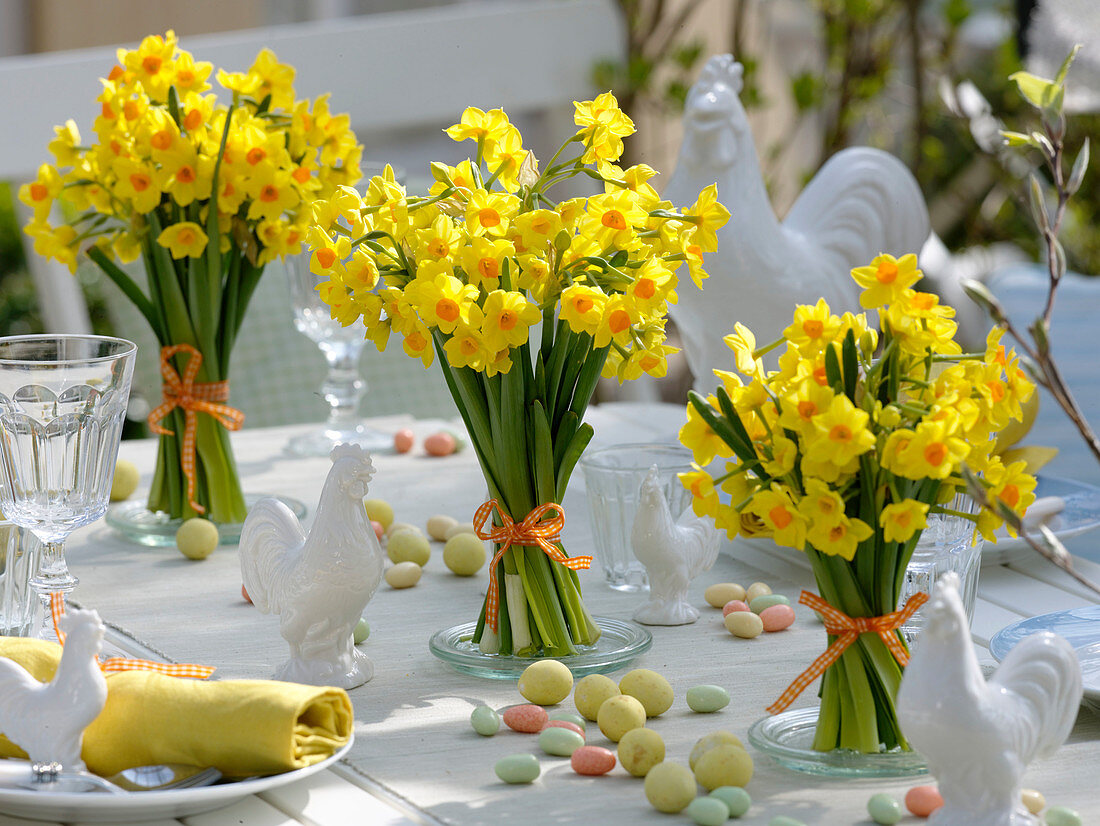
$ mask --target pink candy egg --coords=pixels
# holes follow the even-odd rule
[[[548,714],[545,709],[540,706],[531,704],[522,704],[507,708],[503,715],[503,722],[509,727],[516,731],[524,733],[538,733],[546,726],[548,719]]]
[[[385,529],[379,521],[375,520],[370,520],[373,529],[375,533],[377,538],[381,541],[385,533]]]
[[[558,727],[565,728],[575,732],[583,737],[584,735],[584,730],[576,724],[566,720],[551,720],[546,724],[545,728]]]
[[[454,437],[450,433],[444,432],[439,432],[430,435],[426,438],[423,443],[425,451],[430,455],[435,456],[445,456],[454,453],[456,449],[456,442]]]
[[[406,453],[412,448],[415,438],[413,431],[409,429],[402,429],[395,432],[393,442],[396,453]]]
[[[905,796],[905,805],[912,814],[919,817],[928,817],[939,808],[944,805],[944,801],[937,788],[931,785],[914,786]]]
[[[782,604],[776,604],[765,609],[759,615],[762,622],[764,631],[769,632],[781,631],[791,626],[795,620],[795,611],[791,606]]]
[[[749,611],[750,609],[748,604],[741,600],[731,600],[724,605],[723,609],[723,616],[725,617],[730,613],[736,611]]]
[[[241,590],[241,594],[243,599],[250,604],[252,604],[252,601],[245,587],[242,583]]]
[[[571,757],[571,765],[574,771],[579,774],[593,776],[605,774],[615,767],[616,759],[614,753],[605,748],[594,746],[582,746],[574,751]]]

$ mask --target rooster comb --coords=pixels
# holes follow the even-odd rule
[[[727,53],[713,56],[708,60],[700,74],[699,83],[709,86],[715,85],[721,82],[728,84],[733,91],[738,94],[742,91],[744,70],[742,65],[734,59],[733,55]]]
[[[353,459],[366,466],[368,472],[373,472],[373,465],[368,451],[358,445],[349,443],[342,443],[334,447],[330,454],[330,459],[334,463],[342,459]]]

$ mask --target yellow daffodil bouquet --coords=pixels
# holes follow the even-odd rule
[[[575,465],[593,434],[583,417],[599,377],[663,376],[666,370],[665,318],[668,304],[676,301],[677,269],[684,261],[697,285],[703,280],[702,252],[716,249],[716,231],[729,217],[711,185],[683,212],[661,199],[647,181],[655,172],[642,164],[625,170],[614,165],[634,127],[610,93],[576,104],[576,131],[542,170],[503,111],[466,108],[459,123],[445,130],[455,141],[472,141],[476,152],[456,166],[432,163],[434,182],[426,196],[409,196],[389,171],[372,179],[363,197],[347,186],[314,207],[316,224],[309,232],[312,271],[327,278],[319,288],[333,315],[347,325],[360,320],[380,350],[396,331],[407,354],[430,366],[436,357],[473,443],[492,499],[475,520],[499,548],[490,567],[490,588],[473,637],[484,653],[560,656],[595,642],[600,632],[582,603],[576,571],[587,559],[566,557],[557,538],[563,517],[559,507]],[[552,201],[552,187],[581,174],[603,183],[603,194]]]
[[[214,67],[178,47],[174,32],[148,37],[134,50],[119,49],[118,63],[104,80],[91,142],[82,142],[76,123],[68,120],[49,145],[56,163],[42,165],[35,181],[22,188],[19,197],[35,211],[27,230],[40,254],[62,261],[74,271],[83,250],[141,311],[161,344],[161,371],[165,378],[164,402],[149,420],[162,437],[148,509],[179,518],[204,512],[217,522],[242,522],[246,511],[225,427],[238,428],[244,416],[227,405],[230,355],[250,299],[267,262],[300,252],[314,201],[358,180],[361,150],[345,116],[330,113],[327,97],[300,101],[294,97],[294,70],[264,48],[246,73],[217,72],[218,83],[233,94],[230,105],[219,104],[208,81]],[[118,265],[141,258],[149,284],[145,291]],[[49,221],[56,200],[70,217],[58,227]]]
[[[878,311],[879,331],[870,325],[865,314],[833,314],[825,302],[798,307],[781,340],[759,348],[751,331],[738,323],[726,342],[733,352],[738,373],[717,371],[722,384],[708,399],[692,393],[680,439],[693,451],[697,470],[680,475],[697,514],[711,516],[730,536],[765,537],[807,553],[823,602],[879,634],[862,631],[824,671],[815,748],[874,752],[908,748],[892,708],[907,655],[897,610],[906,568],[930,513],[969,518],[987,539],[1002,522],[1001,513],[952,508],[956,495],[965,492],[964,465],[977,472],[1000,506],[1020,515],[1034,499],[1035,479],[1026,473],[1024,461],[1005,465],[994,451],[996,433],[1021,415],[1021,404],[1034,392],[1014,354],[999,344],[1003,329],[993,328],[983,353],[963,353],[955,340],[954,309],[940,304],[934,295],[911,289],[921,276],[915,255],[883,255],[851,273],[862,289],[860,306]],[[765,370],[761,356],[781,346],[777,370]],[[826,622],[832,645],[851,625]],[[715,475],[702,468],[721,458]],[[794,697],[786,695],[771,710],[779,710]]]

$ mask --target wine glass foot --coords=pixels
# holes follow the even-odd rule
[[[393,435],[381,432],[361,424],[352,428],[346,429],[323,427],[292,439],[287,444],[287,451],[294,456],[307,457],[328,456],[334,447],[339,444],[355,444],[372,453],[391,451],[393,447]]]

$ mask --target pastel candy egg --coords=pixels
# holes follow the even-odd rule
[[[426,537],[421,534],[410,531],[401,531],[390,536],[387,545],[387,555],[394,563],[413,562],[422,567],[429,561],[431,554],[431,547]]]
[[[737,583],[716,583],[707,587],[704,592],[704,598],[709,605],[716,608],[721,608],[728,602],[732,600],[743,600],[745,596],[745,589]]]
[[[1082,820],[1080,816],[1076,811],[1063,806],[1053,806],[1046,811],[1044,821],[1047,826],[1082,826]]]
[[[423,535],[419,527],[410,523],[390,521],[388,524],[383,521],[387,537],[391,537],[401,532],[410,531],[419,535]]]
[[[596,776],[605,774],[614,768],[616,760],[615,755],[608,749],[595,746],[582,746],[574,751],[571,756],[571,767],[577,774]]]
[[[514,754],[498,760],[494,767],[494,771],[502,781],[512,784],[524,784],[533,782],[539,775],[540,769],[537,757],[533,754]]]
[[[385,529],[381,522],[371,519],[370,523],[377,539],[381,541],[385,534]]]
[[[534,662],[525,669],[519,678],[517,686],[521,695],[530,702],[542,705],[554,705],[568,697],[573,685],[573,677],[568,667],[559,661],[551,659],[545,659]]]
[[[725,626],[734,636],[749,639],[756,637],[763,631],[763,624],[760,617],[750,611],[735,611],[725,616],[724,622]]]
[[[548,720],[547,712],[540,706],[532,704],[522,704],[509,707],[503,714],[503,721],[509,727],[518,732],[527,733],[538,733],[544,728]]]
[[[699,759],[708,751],[720,745],[733,745],[744,748],[742,742],[736,735],[724,730],[719,730],[700,738],[693,747],[689,756],[689,766],[694,770]]]
[[[398,563],[387,569],[384,576],[387,583],[394,589],[402,589],[415,586],[420,580],[422,573],[421,567],[414,562],[407,561]]]
[[[597,715],[597,723],[602,733],[609,739],[615,742],[619,742],[623,736],[632,729],[644,727],[646,719],[646,712],[642,703],[633,696],[625,695],[619,695],[607,699],[601,706]]]
[[[395,452],[402,454],[408,452],[412,447],[415,440],[415,436],[412,430],[407,428],[398,430],[394,435],[393,443]]]
[[[446,456],[454,453],[456,449],[457,444],[454,436],[446,432],[438,432],[432,434],[425,438],[423,443],[426,453],[432,456]]]
[[[444,537],[444,540],[450,540],[456,535],[463,533],[476,534],[474,526],[470,523],[457,523],[456,525],[448,529]]]
[[[470,720],[472,728],[480,735],[485,736],[491,736],[496,734],[499,730],[501,723],[501,717],[496,711],[487,706],[482,705],[475,708],[471,714]]]
[[[485,563],[487,556],[484,542],[475,535],[466,533],[459,533],[447,540],[443,550],[443,560],[446,567],[458,576],[472,576],[478,572]]]
[[[758,596],[772,593],[771,587],[765,583],[761,582],[753,582],[746,591],[745,602],[751,603]]]
[[[548,755],[569,757],[579,748],[585,745],[585,741],[583,735],[575,731],[560,727],[546,727],[539,733],[539,745]]]
[[[447,531],[459,523],[454,518],[446,515],[436,515],[429,518],[426,523],[426,530],[429,536],[434,540],[441,541],[445,540]]]
[[[796,617],[794,609],[790,605],[776,604],[765,609],[759,614],[764,632],[775,632],[784,630],[793,624]]]
[[[721,745],[709,750],[700,757],[694,768],[695,779],[709,791],[722,786],[746,786],[752,777],[754,768],[752,758],[745,749],[735,745]]]
[[[713,713],[727,706],[730,702],[730,695],[723,687],[715,685],[699,685],[689,689],[686,695],[687,704],[692,711],[699,713]]]
[[[867,810],[874,822],[883,826],[893,826],[902,818],[902,810],[900,805],[894,797],[885,793],[879,793],[871,796],[867,804]]]
[[[192,560],[202,560],[209,556],[215,549],[219,543],[219,536],[217,526],[207,519],[200,517],[194,517],[184,521],[177,530],[175,537],[177,547],[183,555]]]
[[[370,628],[369,624],[362,616],[357,622],[353,632],[353,642],[357,645],[367,640],[370,634]]]
[[[768,822],[768,826],[807,826],[804,822],[792,817],[784,815],[778,815],[771,818]]]
[[[577,681],[574,690],[574,703],[578,711],[589,721],[597,721],[599,709],[606,700],[621,693],[616,683],[607,676],[600,674],[590,674]]]
[[[663,762],[666,750],[664,741],[657,732],[646,728],[636,728],[625,733],[618,743],[618,760],[630,774],[637,777],[645,777],[653,766]]]
[[[918,817],[928,817],[937,809],[944,805],[944,801],[937,788],[931,785],[921,785],[910,789],[905,798],[905,805],[910,813]]]
[[[117,460],[109,496],[110,501],[121,501],[126,499],[136,491],[140,481],[140,474],[137,467],[131,462],[124,460]]]
[[[634,669],[622,677],[619,682],[619,689],[622,694],[631,696],[637,699],[643,705],[647,717],[655,717],[661,715],[671,707],[674,698],[674,694],[671,686],[666,678],[654,671],[647,669]]]
[[[666,813],[678,813],[690,804],[696,794],[696,783],[691,771],[681,764],[665,761],[654,766],[645,777],[644,788],[646,798],[656,810]]]
[[[750,601],[749,608],[753,613],[760,614],[767,608],[776,605],[790,605],[790,601],[786,596],[779,594],[763,594]]]
[[[567,711],[560,710],[549,713],[549,719],[551,722],[560,721],[568,721],[578,726],[582,733],[586,730],[586,721],[584,717],[578,714]]]
[[[367,514],[370,519],[381,523],[383,527],[388,529],[394,522],[394,511],[392,507],[389,503],[381,499],[374,498],[364,500],[363,504]]]
[[[558,720],[551,719],[547,723],[543,730],[544,731],[548,728],[558,727],[573,731],[583,737],[585,733],[583,729],[578,725],[568,720]]]
[[[728,808],[721,799],[710,797],[701,797],[692,800],[686,809],[686,814],[699,826],[721,826],[730,816]]]
[[[241,589],[241,593],[242,597],[247,603],[252,604],[252,601],[245,587],[242,583]]]
[[[1044,795],[1037,790],[1031,789],[1021,789],[1021,800],[1026,809],[1032,814],[1039,814],[1047,804]]]
[[[749,604],[737,598],[726,603],[722,608],[724,617],[735,611],[740,611],[745,612],[750,610]]]
[[[721,786],[711,790],[709,796],[721,799],[726,805],[731,817],[741,817],[751,808],[751,797],[743,788],[735,786]]]

